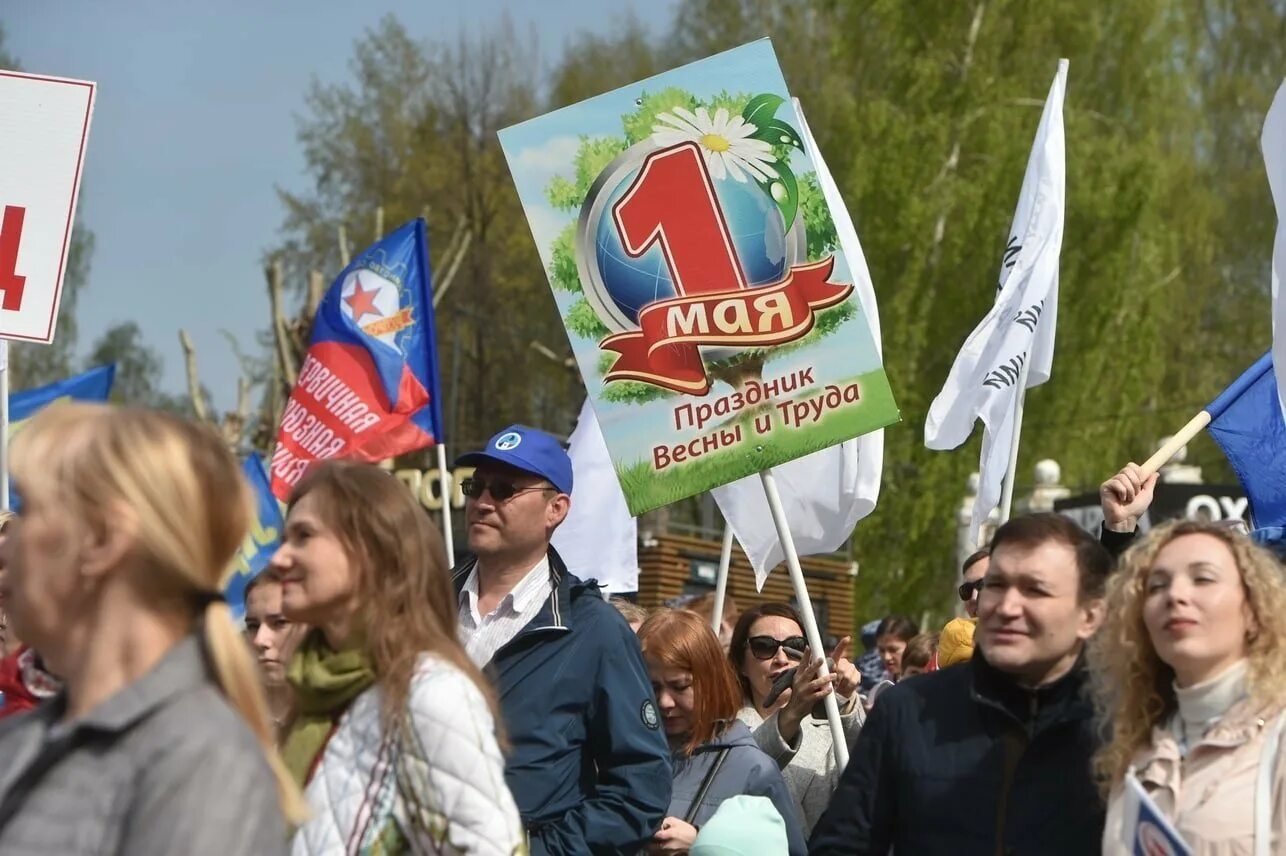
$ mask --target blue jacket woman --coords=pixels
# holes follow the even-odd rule
[[[639,635],[663,726],[673,754],[674,780],[668,815],[654,836],[648,853],[687,852],[703,824],[710,819],[725,800],[738,795],[766,796],[785,823],[791,856],[807,853],[801,822],[777,763],[759,748],[746,725],[734,718],[741,705],[741,692],[716,636],[701,618],[689,612],[672,610],[655,614],[640,628]]]

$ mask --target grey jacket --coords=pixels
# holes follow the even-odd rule
[[[722,766],[712,782],[693,820],[698,829],[709,820],[724,800],[740,795],[764,796],[770,799],[785,823],[788,835],[790,856],[804,856],[808,849],[795,806],[776,762],[760,750],[746,725],[735,719],[722,735],[696,749],[690,757],[676,752],[673,758],[674,780],[668,816],[685,819],[707,773],[715,762],[720,750],[726,747],[729,751]]]
[[[279,809],[274,779],[256,739],[209,677],[201,643],[192,635],[179,643],[148,673],[75,722],[59,723],[66,701],[62,693],[32,711],[0,722],[0,852],[8,856],[80,856],[190,854],[194,856],[252,856],[286,853],[287,831]]]
[[[833,750],[833,741],[827,720],[807,716],[801,723],[799,734],[793,744],[785,743],[778,726],[778,712],[774,712],[767,720],[763,719],[754,707],[747,704],[737,715],[751,729],[757,745],[779,764],[790,793],[801,814],[805,834],[809,834],[828,805],[838,784],[840,772],[837,768]],[[850,752],[865,719],[861,701],[853,701],[851,712],[841,715],[841,722]],[[841,698],[841,711],[845,707]]]

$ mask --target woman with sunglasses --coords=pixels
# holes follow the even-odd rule
[[[726,799],[741,795],[768,797],[787,828],[790,856],[802,856],[806,851],[805,838],[794,803],[776,763],[757,747],[748,727],[736,718],[739,694],[734,674],[709,623],[689,611],[665,609],[650,616],[638,633],[672,756],[674,779],[669,813],[648,849],[649,853],[687,853],[700,829]]]
[[[1137,853],[1127,822],[1126,792],[1141,787],[1197,855],[1286,853],[1286,654],[1286,579],[1276,558],[1246,536],[1218,524],[1179,520],[1156,527],[1125,553],[1107,589],[1107,617],[1090,650],[1100,717],[1111,726],[1111,739],[1096,755],[1096,768],[1109,799],[1102,850],[1106,854]]]
[[[443,545],[435,527],[407,490],[388,473],[372,465],[332,460],[315,464],[298,483],[290,499],[282,544],[271,560],[270,570],[282,583],[281,608],[287,619],[311,626],[286,671],[296,699],[294,720],[286,727],[281,750],[289,772],[304,786],[311,815],[293,839],[293,853],[515,853],[523,848],[523,833],[515,805],[506,784],[496,732],[497,712],[493,693],[456,638],[456,612]]]
[[[859,697],[860,673],[854,664],[844,657],[849,640],[843,639],[832,655],[832,675],[819,677],[820,658],[804,664],[808,649],[799,613],[787,603],[770,603],[755,606],[741,615],[733,632],[729,657],[740,684],[742,707],[736,716],[752,729],[757,745],[778,763],[808,833],[823,813],[837,785],[840,773],[835,764],[832,735],[820,705],[833,686],[838,693],[841,719],[847,742],[851,747],[866,717]],[[766,705],[777,679],[794,668],[790,687]]]

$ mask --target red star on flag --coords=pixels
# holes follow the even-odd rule
[[[381,315],[373,303],[378,291],[374,289],[368,291],[363,289],[359,277],[354,278],[354,291],[344,299],[350,308],[354,323],[359,323],[366,314]]]

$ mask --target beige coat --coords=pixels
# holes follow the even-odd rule
[[[786,743],[778,727],[778,711],[764,720],[752,705],[746,703],[736,717],[751,728],[758,747],[777,762],[804,823],[805,835],[809,834],[827,807],[838,784],[840,774],[833,753],[833,741],[827,720],[807,716],[801,723],[794,745]],[[860,702],[852,700],[850,712],[841,714],[841,723],[850,750],[865,720],[865,713]],[[841,712],[846,708],[841,696]]]
[[[1266,733],[1286,706],[1281,704],[1265,705],[1250,698],[1233,707],[1189,753],[1187,759],[1180,760],[1178,743],[1168,727],[1153,728],[1152,744],[1134,757],[1135,774],[1156,805],[1167,815],[1197,856],[1252,856],[1254,850],[1253,832],[1256,782],[1260,757],[1265,748]],[[1286,853],[1286,746],[1278,753],[1273,780],[1272,807],[1272,854]],[[1123,856],[1131,852],[1122,841],[1123,786],[1118,782],[1110,797],[1102,851],[1105,856]]]

